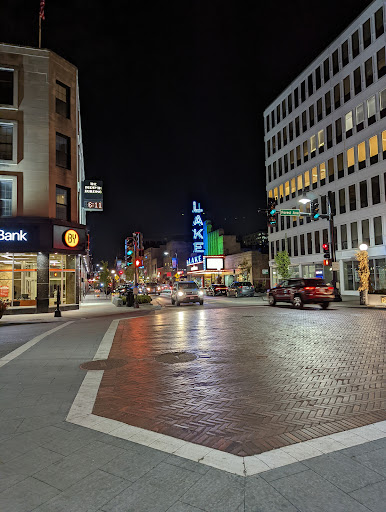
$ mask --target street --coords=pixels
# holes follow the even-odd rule
[[[206,298],[204,305],[168,306],[169,299],[161,296],[152,300],[166,305],[158,311],[149,306],[141,311],[122,311],[108,304],[101,306],[91,304],[77,315],[68,311],[59,322],[42,323],[41,327],[59,328],[13,359],[0,361],[0,453],[2,477],[0,484],[0,510],[16,512],[143,511],[236,511],[276,510],[301,511],[382,511],[385,487],[386,415],[381,393],[384,380],[384,311],[333,305],[326,311],[310,306],[298,311],[288,306],[271,308],[260,298],[238,299]],[[3,340],[13,325],[4,325]]]

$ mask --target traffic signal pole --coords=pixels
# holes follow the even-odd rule
[[[134,256],[135,272],[134,277],[135,275],[134,288],[134,308],[139,308],[138,299],[138,285],[139,277],[138,268],[136,264],[136,263],[138,256],[139,251],[138,244],[139,241],[137,237],[133,233],[134,245]]]
[[[333,270],[332,271],[332,283],[334,290],[335,301],[341,301],[342,299],[339,291],[336,286],[337,282],[337,272],[334,268],[334,264],[336,261],[336,249],[335,240],[334,217],[334,213],[332,210],[330,196],[330,192],[327,193],[328,209],[328,216],[330,236],[331,248],[331,258]]]

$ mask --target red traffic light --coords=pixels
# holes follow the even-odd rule
[[[329,249],[329,245],[326,243],[325,242],[322,246],[323,250],[326,251]]]
[[[123,271],[121,269],[119,272],[119,275],[122,275],[123,273]]]
[[[138,268],[143,266],[142,261],[142,259],[138,258],[135,261],[135,267]]]
[[[326,266],[331,266],[331,260],[327,259],[324,259],[323,261],[323,265]]]

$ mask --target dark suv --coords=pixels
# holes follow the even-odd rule
[[[244,281],[246,282],[234,282],[228,287],[227,294],[228,297],[232,296],[237,297],[245,296],[252,297],[254,296],[254,286],[249,282]]]
[[[324,283],[322,279],[293,278],[293,279],[284,280],[275,287],[267,291],[269,305],[274,306],[278,302],[290,302],[296,308],[302,308],[304,304],[319,304],[324,309],[328,308],[330,302],[334,301],[334,288]]]

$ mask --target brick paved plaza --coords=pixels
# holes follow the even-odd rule
[[[109,357],[127,362],[124,366],[105,371],[93,410],[94,414],[240,456],[254,455],[273,449],[366,425],[386,419],[385,400],[381,393],[385,380],[385,311],[339,308],[333,305],[328,311],[310,307],[296,311],[289,307],[202,309],[191,307],[174,308],[153,316],[120,322]],[[195,360],[184,362],[162,362],[165,353],[192,353]]]

